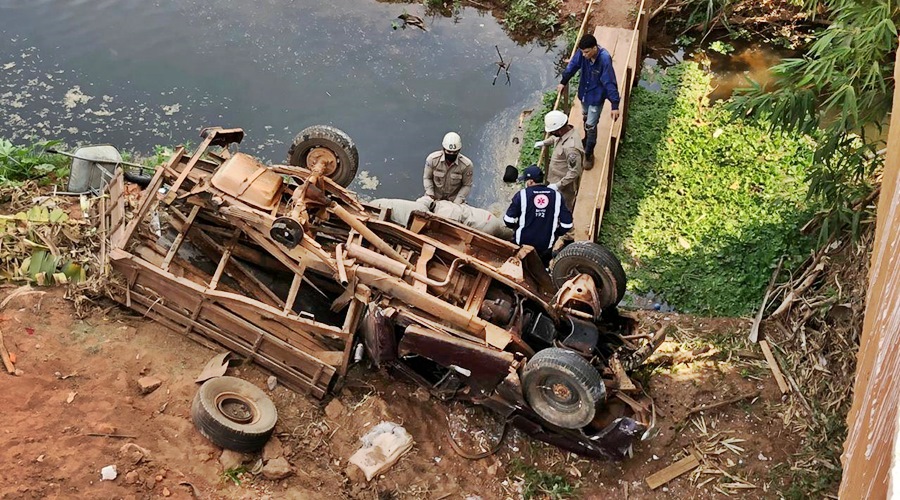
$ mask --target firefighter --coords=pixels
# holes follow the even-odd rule
[[[555,241],[573,227],[572,215],[559,191],[543,184],[543,172],[534,164],[525,169],[518,181],[525,181],[526,187],[515,194],[504,217],[505,224],[514,230],[514,241],[520,245],[529,245],[535,248],[545,266],[549,266]]]
[[[537,141],[533,147],[540,148],[546,145],[554,145],[548,168],[547,179],[550,188],[559,190],[566,202],[566,206],[570,212],[574,209],[576,194],[582,172],[584,149],[576,131],[568,122],[568,116],[561,111],[555,110],[545,114],[545,131],[553,136],[543,141]]]
[[[448,200],[458,204],[464,204],[473,184],[473,164],[468,158],[460,153],[462,144],[460,136],[454,132],[449,132],[444,137],[442,143],[442,150],[434,152],[426,158],[423,179],[425,191],[424,202],[428,205],[433,205],[434,201]]]

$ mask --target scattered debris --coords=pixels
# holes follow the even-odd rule
[[[693,408],[685,415],[684,420],[697,413],[704,412],[709,412],[732,404],[744,400],[748,399],[752,400],[760,396],[760,391],[753,391],[753,392],[745,394],[716,403],[708,405],[700,405]]]
[[[195,380],[196,383],[201,383],[212,378],[222,376],[226,373],[228,366],[228,361],[231,354],[229,351],[213,356],[207,363],[204,368]]]
[[[765,340],[760,340],[759,345],[773,374],[782,394],[786,394],[790,392],[790,388],[786,383],[778,364],[767,341]]]
[[[389,422],[381,422],[361,438],[362,447],[350,457],[349,463],[357,466],[364,474],[367,481],[391,467],[400,457],[411,449],[413,445],[413,439],[403,427],[395,423]]]
[[[16,371],[12,358],[6,347],[4,343],[2,330],[0,330],[0,356],[6,369],[9,374],[15,375]]]
[[[126,484],[137,484],[141,482],[141,477],[139,471],[133,470],[128,472],[125,476],[125,480]]]
[[[277,437],[273,436],[269,440],[263,448],[262,453],[262,457],[263,461],[267,461],[275,459],[284,456],[284,451],[283,446],[281,442]]]
[[[332,420],[336,420],[344,413],[345,409],[343,404],[335,397],[325,408],[325,412],[328,418]]]
[[[699,459],[692,453],[671,465],[653,474],[645,479],[646,482],[651,489],[654,490],[674,479],[696,468],[702,464]]]
[[[244,463],[246,456],[242,453],[232,450],[224,449],[219,458],[219,462],[222,466],[224,470],[235,469],[239,467]]]
[[[66,403],[69,404],[71,404],[74,400],[77,395],[77,392],[70,392],[67,397],[66,399]]]
[[[137,382],[139,386],[141,394],[147,395],[159,388],[162,382],[161,380],[155,377],[146,376],[140,378]]]
[[[277,386],[278,381],[277,377],[273,375],[274,376],[269,376],[266,383],[267,387],[270,391],[274,391]]]
[[[101,481],[111,481],[117,479],[117,469],[116,465],[109,465],[102,468],[100,472],[101,472]]]
[[[288,462],[284,457],[280,457],[267,461],[262,470],[262,474],[266,479],[277,480],[282,479],[292,474],[292,470]]]
[[[86,436],[97,437],[115,438],[120,439],[137,439],[137,436],[120,434],[104,433],[87,433]]]
[[[120,448],[118,453],[120,457],[127,459],[134,465],[136,465],[143,461],[150,460],[150,451],[134,443],[127,443]]]

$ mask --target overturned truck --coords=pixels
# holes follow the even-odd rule
[[[245,135],[241,129],[206,128],[201,134],[203,141],[191,155],[181,146],[155,174],[132,211],[121,174],[109,184],[109,199],[103,201],[100,229],[106,236],[101,258],[113,268],[114,299],[201,342],[217,344],[264,367],[293,389],[321,399],[341,384],[351,364],[365,355],[375,366],[409,378],[442,399],[459,399],[486,406],[533,437],[589,457],[622,459],[654,423],[652,403],[627,375],[650,355],[663,340],[662,330],[652,335],[636,332],[636,320],[616,310],[625,288],[625,274],[616,258],[601,246],[584,241],[568,245],[557,257],[548,274],[532,247],[516,245],[426,212],[413,212],[405,226],[391,221],[388,210],[365,204],[346,188],[357,170],[358,151],[343,131],[317,125],[300,133],[291,148],[288,165],[266,165],[235,149]]]

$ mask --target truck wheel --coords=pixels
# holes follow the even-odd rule
[[[559,427],[570,429],[582,428],[594,419],[597,404],[605,399],[606,393],[600,374],[590,363],[577,353],[565,349],[555,348],[547,348],[536,353],[528,362],[523,373],[523,386],[526,399],[537,414],[548,422]]]
[[[325,148],[335,155],[337,159],[336,165],[325,174],[343,187],[347,187],[354,179],[358,169],[359,157],[357,149],[351,138],[344,132],[334,127],[325,125],[315,125],[302,130],[295,138],[289,149],[287,161],[290,165],[308,167],[307,158],[310,152],[316,148]]]
[[[565,282],[581,273],[589,274],[593,278],[598,290],[600,306],[604,308],[618,304],[624,296],[626,287],[626,275],[618,259],[606,248],[596,243],[585,241],[580,241],[569,244],[561,250],[552,264],[551,273],[554,281],[558,287],[562,286]]]
[[[195,426],[203,436],[222,448],[248,453],[260,450],[270,438],[277,420],[277,411],[273,403],[262,390],[250,383],[238,378],[225,376],[211,379],[202,384],[192,403],[191,414]]]

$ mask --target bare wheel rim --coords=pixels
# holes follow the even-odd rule
[[[220,413],[227,418],[232,421],[239,424],[245,424],[253,422],[259,418],[260,411],[253,402],[235,393],[222,393],[216,397],[216,406]]]

